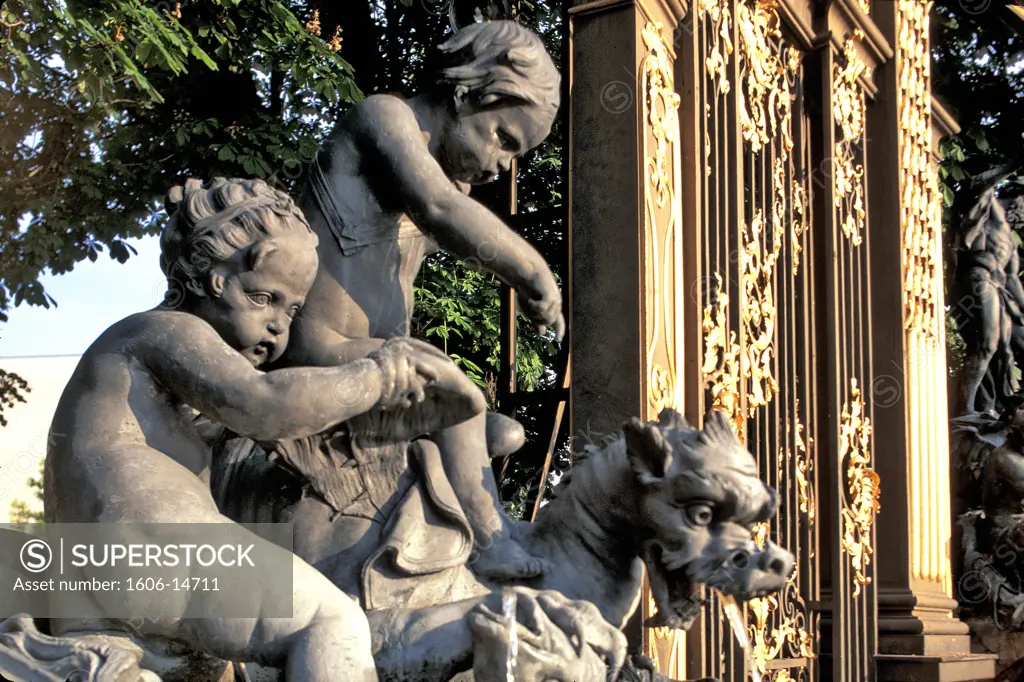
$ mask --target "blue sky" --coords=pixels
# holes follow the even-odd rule
[[[156,236],[130,241],[139,252],[122,265],[103,252],[94,264],[87,260],[78,264],[72,272],[61,276],[46,275],[42,280],[46,289],[59,305],[49,309],[23,305],[9,312],[9,323],[0,325],[0,357],[81,354],[107,327],[130,314],[151,308],[162,301],[165,281],[159,268],[159,241]]]

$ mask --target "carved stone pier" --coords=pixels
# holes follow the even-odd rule
[[[673,29],[687,10],[687,3],[676,0],[595,0],[570,2],[571,48],[571,289],[573,374],[571,406],[573,432],[605,433],[616,429],[624,415],[637,414],[651,419],[666,405],[683,411],[679,377],[683,363],[681,334],[685,294],[682,277],[680,149],[678,113],[679,99],[674,81],[675,56]],[[663,673],[683,679],[683,633],[656,632],[649,638],[647,651],[658,659]],[[630,630],[634,644],[640,646],[639,618]],[[641,616],[651,615],[645,598]]]
[[[971,655],[968,627],[951,614],[956,608],[950,570],[951,530],[944,295],[943,283],[941,198],[937,185],[938,139],[958,131],[955,123],[930,94],[929,16],[932,3],[919,0],[874,1],[872,19],[895,49],[894,59],[877,71],[878,100],[868,113],[871,215],[876,281],[881,283],[899,271],[902,281],[875,287],[872,298],[878,323],[873,345],[878,382],[889,376],[884,396],[876,391],[875,436],[888,445],[876,465],[884,484],[885,505],[878,519],[878,680],[991,680],[995,674],[995,656]]]

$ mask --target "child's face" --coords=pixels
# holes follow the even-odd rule
[[[456,117],[446,129],[442,145],[442,162],[448,175],[454,180],[474,184],[482,184],[492,181],[500,172],[509,170],[512,159],[540,144],[548,136],[554,115],[534,105],[520,105],[480,110],[468,104],[458,111]]]
[[[220,278],[220,295],[207,300],[200,313],[218,332],[225,341],[258,367],[281,357],[287,345],[291,320],[301,307],[316,275],[318,264],[316,248],[307,237],[288,236],[263,241],[254,245],[250,251],[241,253],[233,261],[217,266],[211,274],[211,286],[214,279]]]

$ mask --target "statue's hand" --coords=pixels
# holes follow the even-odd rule
[[[562,296],[554,277],[550,270],[546,266],[539,269],[538,273],[517,290],[520,308],[529,319],[534,322],[540,332],[544,334],[550,326],[555,330],[557,341],[561,342],[564,337],[566,325],[562,311]]]
[[[378,365],[382,374],[381,398],[378,406],[387,409],[397,407],[409,408],[424,401],[426,388],[458,369],[445,354],[428,343],[406,337],[396,337],[388,340],[370,356]]]

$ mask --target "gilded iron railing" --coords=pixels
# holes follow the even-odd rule
[[[874,574],[874,518],[879,509],[880,481],[874,470],[870,393],[874,381],[871,354],[871,321],[870,240],[866,194],[866,85],[871,76],[857,49],[864,36],[857,28],[844,36],[840,47],[830,46],[821,57],[823,100],[829,104],[820,121],[820,156],[828,169],[819,206],[824,215],[816,235],[818,245],[826,255],[820,288],[824,295],[819,311],[825,366],[821,404],[832,416],[826,424],[820,452],[823,485],[821,534],[829,561],[822,593],[822,642],[833,680],[874,680],[877,631]]]
[[[680,30],[680,59],[694,59],[700,74],[683,106],[696,120],[682,146],[701,158],[690,181],[698,183],[696,225],[683,225],[687,248],[698,249],[697,268],[687,274],[702,304],[700,374],[703,405],[727,410],[759,462],[762,478],[778,490],[781,503],[776,517],[756,530],[756,542],[770,538],[798,556],[797,568],[781,594],[747,604],[746,613],[752,649],[746,654],[738,645],[713,594],[699,629],[689,634],[690,676],[706,675],[739,682],[755,671],[765,680],[870,680],[875,648],[875,598],[873,581],[873,523],[878,501],[878,477],[874,474],[869,402],[861,392],[871,385],[867,212],[864,153],[865,95],[860,83],[868,75],[854,48],[855,33],[836,51],[801,40],[775,3],[759,0],[697,0]]]

